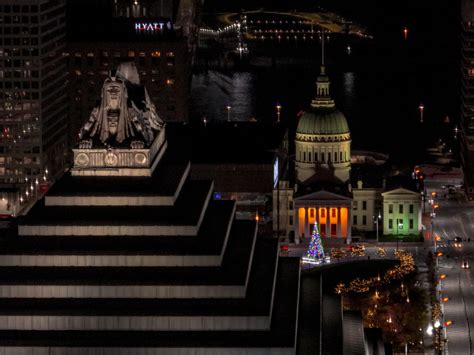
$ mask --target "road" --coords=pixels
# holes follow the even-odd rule
[[[438,274],[445,274],[446,278],[440,282],[439,293],[440,300],[448,296],[448,301],[442,303],[444,318],[443,322],[451,320],[452,324],[442,328],[443,337],[447,339],[446,354],[455,355],[474,354],[474,206],[474,202],[467,202],[461,192],[456,192],[445,196],[445,192],[442,188],[442,182],[427,182],[425,186],[428,194],[435,190],[438,195],[437,202],[440,206],[434,219],[424,218],[424,222],[427,229],[427,239],[423,245],[414,246],[402,245],[398,246],[413,254],[419,266],[424,264],[426,252],[434,246],[430,232],[432,227],[430,222],[432,219],[434,235],[441,237],[437,250],[443,252],[443,256],[438,258]],[[289,251],[290,255],[298,255],[302,256],[306,253],[310,238],[304,243],[297,246],[291,246]],[[383,245],[387,253],[386,258],[391,258],[395,249],[395,244]],[[375,247],[366,246],[366,257],[377,258]],[[454,237],[461,237],[463,241],[461,247],[454,247]],[[460,267],[465,260],[473,267],[467,269]],[[429,215],[430,207],[426,204],[426,215]]]
[[[428,194],[435,190],[438,194],[438,202],[440,207],[437,211],[437,216],[433,220],[434,233],[442,238],[439,244],[444,246],[438,249],[443,251],[444,255],[438,259],[439,274],[446,274],[446,278],[440,282],[440,298],[449,297],[448,301],[443,303],[444,315],[445,322],[450,320],[454,323],[442,329],[447,339],[447,354],[473,354],[474,326],[474,269],[464,269],[460,266],[465,260],[474,266],[474,203],[466,202],[462,193],[449,194],[444,198],[444,192],[441,188],[442,183],[427,183],[426,187]],[[461,237],[463,242],[461,247],[455,247],[453,240],[456,236]]]

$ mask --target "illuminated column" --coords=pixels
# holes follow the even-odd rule
[[[298,244],[299,244],[300,237],[299,228],[299,217],[298,208],[294,208],[294,219],[295,223],[294,227],[295,243]]]
[[[337,238],[342,238],[341,227],[341,207],[338,207],[337,210]]]
[[[305,209],[305,224],[304,228],[305,232],[305,238],[309,237],[310,236],[309,229],[309,222],[308,217],[309,213],[309,209],[307,206]]]

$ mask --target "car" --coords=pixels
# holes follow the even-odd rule
[[[467,260],[464,260],[462,263],[461,267],[464,269],[466,269],[470,268],[469,264]]]
[[[462,247],[462,241],[463,241],[461,237],[456,236],[453,241],[454,241],[454,247]]]

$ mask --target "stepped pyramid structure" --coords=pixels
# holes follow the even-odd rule
[[[141,355],[168,354],[295,354],[300,273],[299,258],[279,258],[277,239],[257,238],[257,224],[254,220],[235,220],[235,201],[213,200],[213,182],[190,180],[190,162],[183,157],[180,137],[160,121],[132,65],[124,65],[105,82],[101,102],[82,129],[73,167],[19,223],[17,236],[0,238],[0,354],[102,354]]]

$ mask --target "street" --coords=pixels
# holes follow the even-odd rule
[[[465,269],[461,267],[464,261],[474,265],[474,238],[473,227],[474,203],[466,202],[462,193],[448,194],[448,198],[444,198],[444,192],[441,188],[442,183],[431,183],[427,184],[426,188],[429,194],[433,191],[437,191],[439,207],[436,218],[433,219],[433,228],[435,235],[442,237],[438,244],[444,246],[439,249],[445,254],[438,259],[439,265],[438,274],[445,274],[446,278],[440,281],[440,299],[448,297],[447,301],[443,302],[444,322],[453,321],[451,325],[444,327],[443,331],[447,339],[447,354],[473,354],[473,341],[474,301],[473,268]],[[460,237],[463,241],[460,247],[455,247],[453,241],[455,237]]]

